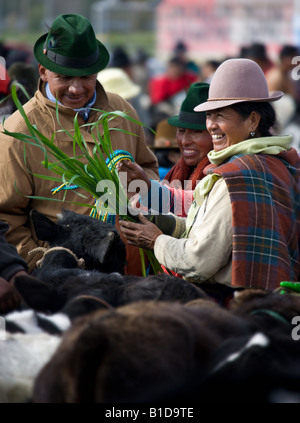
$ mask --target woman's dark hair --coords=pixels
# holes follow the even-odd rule
[[[155,153],[159,166],[162,167],[171,167],[175,164],[169,160],[168,156],[169,152],[174,149],[155,149]],[[175,149],[174,150],[175,151],[179,151],[179,149]]]
[[[251,113],[252,111],[256,111],[261,117],[257,130],[257,131],[261,137],[271,136],[273,135],[269,130],[276,127],[276,114],[274,109],[269,102],[245,102],[241,103],[237,103],[230,106],[228,106],[235,111],[242,117],[246,119]]]

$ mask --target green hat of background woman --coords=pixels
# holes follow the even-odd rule
[[[101,42],[97,40],[92,26],[88,19],[80,15],[74,14],[65,14],[57,16],[48,32],[39,38],[34,45],[34,55],[39,64],[49,70],[63,75],[76,76],[83,76],[95,74],[106,67],[109,61],[109,54],[106,48]]]
[[[168,119],[168,123],[173,126],[183,128],[189,129],[204,130],[206,129],[206,112],[198,113],[193,110],[198,105],[207,101],[209,88],[209,84],[200,82],[196,82],[190,86],[185,99],[182,104],[180,110],[179,114]]]

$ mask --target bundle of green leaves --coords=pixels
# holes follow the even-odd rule
[[[11,89],[11,94],[15,104],[27,126],[29,133],[10,132],[3,127],[3,133],[24,142],[24,159],[26,163],[26,144],[32,145],[42,150],[44,157],[42,164],[45,168],[53,172],[53,176],[38,174],[33,176],[57,182],[59,186],[69,187],[74,184],[82,189],[87,195],[74,191],[80,197],[87,198],[91,195],[96,200],[94,206],[80,202],[73,202],[87,207],[97,209],[97,213],[91,214],[95,216],[102,212],[118,214],[121,219],[136,221],[136,219],[128,213],[122,215],[119,211],[128,210],[128,199],[125,191],[120,181],[118,173],[115,167],[107,166],[105,155],[112,158],[114,152],[111,145],[109,121],[118,116],[140,125],[144,125],[122,111],[107,112],[95,109],[100,113],[99,118],[96,122],[79,125],[77,113],[74,119],[74,131],[70,132],[63,128],[58,131],[66,133],[71,139],[73,143],[73,156],[69,157],[54,143],[56,131],[50,139],[38,130],[36,126],[31,124],[18,97],[17,92],[19,88],[27,95],[24,87],[16,82]],[[114,187],[115,205],[115,210],[109,210],[109,202],[102,202],[97,187],[98,183],[103,180],[112,182],[110,186]],[[163,271],[152,251],[140,249],[143,273],[146,277],[144,253],[147,255],[154,272],[159,273]],[[89,133],[93,135],[94,147],[91,155],[81,130],[87,126],[91,127]],[[33,196],[28,198],[56,201],[65,201],[65,194],[62,199],[50,197]],[[56,106],[56,118],[60,125],[58,108]],[[117,131],[127,132],[119,128],[112,128]],[[80,155],[75,154],[79,146]],[[102,136],[99,130],[100,123],[102,130]]]

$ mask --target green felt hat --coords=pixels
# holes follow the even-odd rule
[[[194,109],[196,106],[207,101],[208,96],[209,84],[200,82],[196,82],[190,86],[185,99],[182,104],[179,114],[168,119],[168,123],[173,126],[190,129],[206,129],[206,112],[195,112]]]
[[[76,76],[84,76],[94,74],[105,68],[109,61],[109,52],[101,42],[97,40],[92,25],[88,19],[78,14],[64,14],[58,16],[54,21],[49,31],[38,39],[34,46],[34,55],[37,61],[43,66],[49,70],[63,75]]]

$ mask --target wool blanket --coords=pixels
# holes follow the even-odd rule
[[[232,269],[232,286],[271,289],[277,288],[282,281],[298,281],[300,272],[299,259],[300,209],[300,194],[299,190],[300,172],[300,160],[296,150],[291,149],[277,155],[259,154],[235,155],[219,166],[209,165],[205,174],[217,173],[223,177],[227,185],[232,205],[233,230]]]

